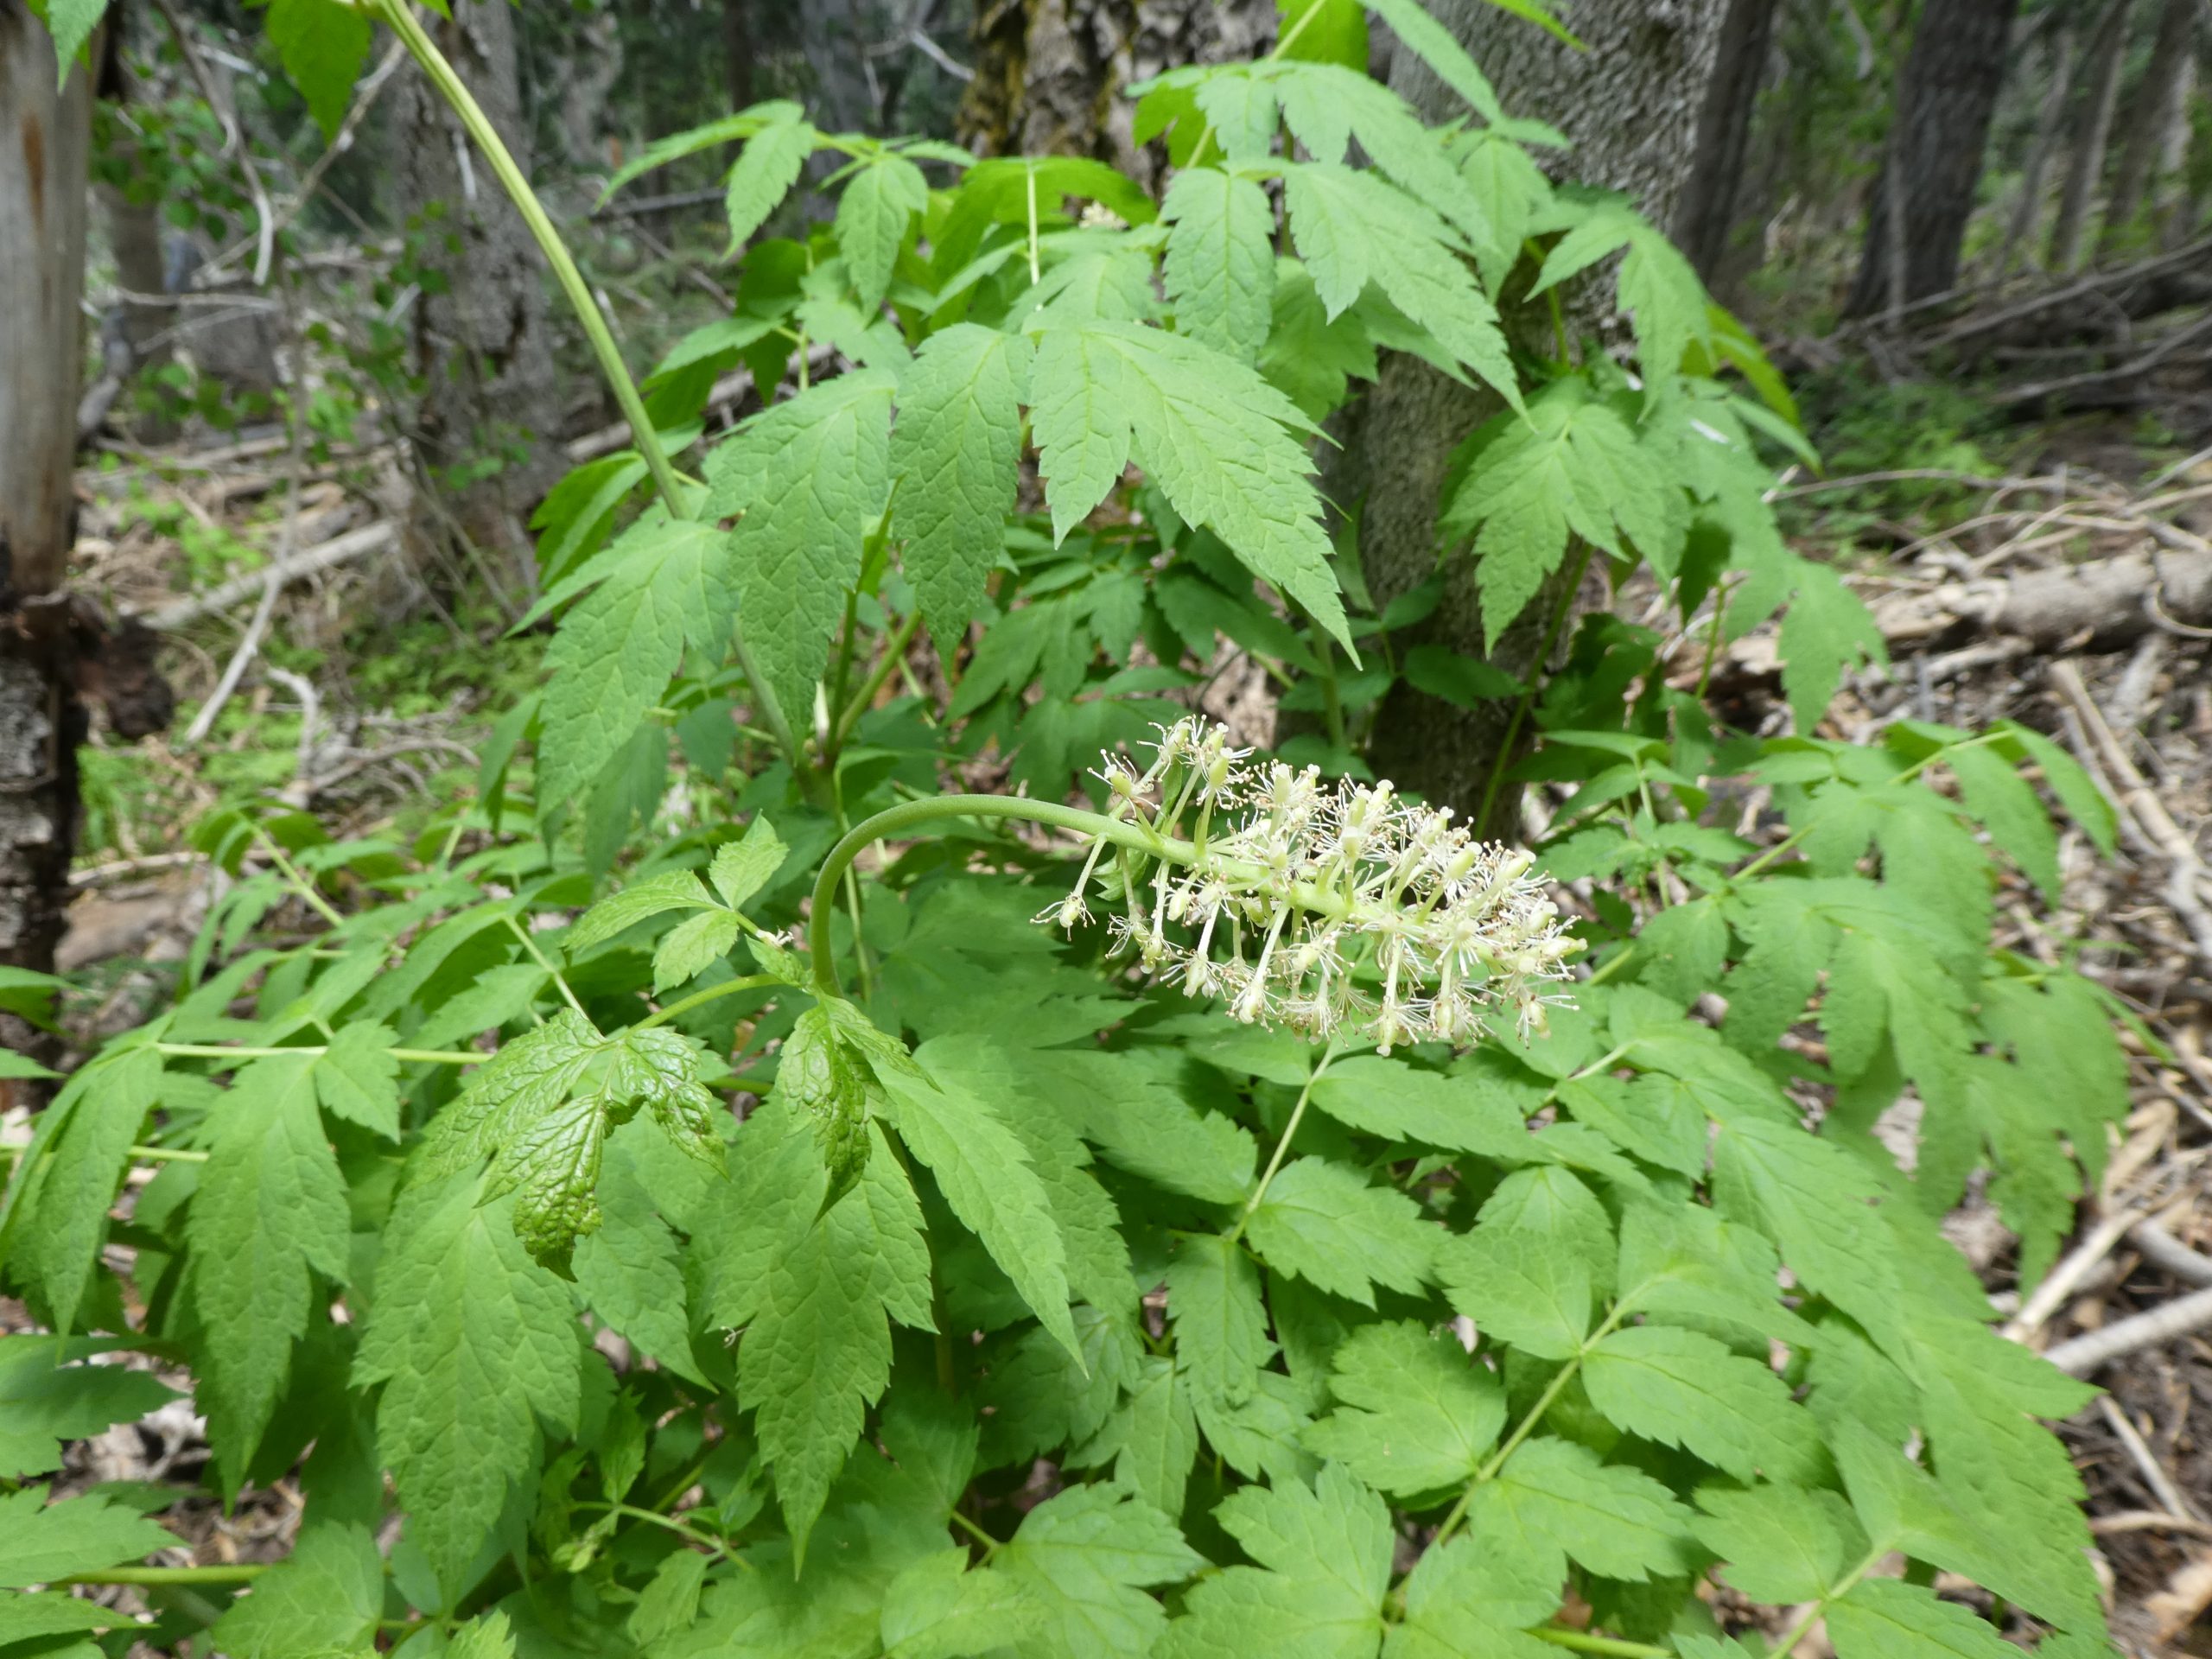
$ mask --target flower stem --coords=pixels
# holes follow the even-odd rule
[[[644,1029],[660,1026],[692,1009],[730,995],[784,982],[775,976],[762,974],[743,976],[714,985],[664,1007],[638,1023],[632,1029]]]
[[[362,0],[366,9],[390,26],[476,143],[544,256],[573,310],[632,433],[632,444],[643,458],[671,518],[687,519],[696,517],[695,503],[660,445],[657,429],[625,363],[611,330],[561,236],[488,117],[410,9],[410,0]],[[773,690],[757,669],[739,630],[732,629],[735,652],[760,713],[788,758],[796,764],[801,751]]]
[[[1306,1078],[1266,1167],[1227,1238],[1232,1246],[1241,1239],[1251,1218],[1262,1202],[1284,1160],[1309,1103],[1314,1086],[1341,1052],[1338,1042],[1331,1040],[1318,1064]]]

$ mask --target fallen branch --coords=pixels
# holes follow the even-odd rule
[[[2043,1357],[2060,1370],[2075,1376],[2088,1376],[2110,1361],[2152,1347],[2158,1346],[2212,1325],[2212,1288],[2204,1288],[2178,1298],[2151,1311],[2125,1319],[2051,1348]]]
[[[2146,1218],[2130,1230],[2128,1239],[2147,1261],[2183,1281],[2199,1286],[2212,1286],[2212,1259],[2186,1246],[2154,1220]]]
[[[2002,579],[1954,582],[1887,600],[1875,607],[1875,624],[1892,644],[1909,644],[1933,638],[1965,625],[1986,632],[2021,639],[2037,649],[2053,650],[2079,643],[2100,651],[2123,645],[2164,625],[2195,626],[2212,622],[2212,551],[2191,548],[2176,551],[2139,552]]]
[[[139,620],[156,630],[172,631],[211,613],[224,611],[260,591],[265,583],[282,586],[364,556],[393,548],[398,541],[399,525],[394,521],[381,521],[353,531],[272,563],[263,570],[232,579],[200,594],[173,601],[141,614]]]
[[[2200,895],[2209,874],[2191,838],[2177,823],[2155,791],[2146,782],[2112,731],[2073,663],[2063,660],[2050,664],[2050,682],[2078,722],[2083,737],[2083,762],[2110,782],[2123,810],[2122,817],[2150,850],[2167,859],[2171,867],[2164,895],[2189,934],[2203,964],[2212,969],[2212,913]]]

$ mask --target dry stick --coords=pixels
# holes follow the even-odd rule
[[[2084,738],[2082,760],[2118,786],[2120,803],[2148,849],[2169,859],[2171,868],[2164,895],[2187,930],[2202,963],[2212,970],[2212,912],[2199,896],[2198,884],[2209,875],[2190,837],[2183,832],[2120,746],[2072,662],[2061,660],[2050,667],[2050,681],[2079,721]]]
[[[2097,1399],[2102,1414],[2157,1500],[2168,1514],[2193,1521],[2200,1518],[2163,1468],[2126,1414],[2115,1405],[2108,1394]]]
[[[294,347],[294,380],[285,404],[290,441],[285,512],[276,561],[266,570],[262,596],[251,621],[213,692],[197,712],[183,739],[184,747],[193,747],[204,741],[260,646],[283,585],[278,567],[296,550],[302,474],[305,462],[306,416],[300,403],[306,392],[302,331],[300,327],[289,272],[280,283]]]
[[[2062,1308],[2079,1287],[2141,1217],[2139,1211],[2127,1208],[2103,1217],[2077,1247],[2050,1271],[2011,1321],[2003,1328],[2002,1335],[2014,1342],[2024,1342]]]
[[[272,561],[264,570],[226,582],[200,595],[178,600],[137,615],[145,625],[158,631],[173,631],[208,614],[226,610],[273,581],[280,586],[365,555],[389,550],[397,543],[398,525],[387,520],[353,530],[334,538]]]
[[[286,228],[304,209],[316,194],[326,174],[337,159],[351,148],[354,135],[406,55],[404,43],[396,41],[368,78],[362,82],[337,132],[302,178],[295,196],[279,219],[277,230]]]
[[[2212,1325],[2212,1287],[2186,1294],[2151,1311],[2118,1321],[2048,1350],[2043,1357],[2070,1376],[2086,1376],[2113,1359],[2164,1343]]]
[[[2177,1278],[2196,1285],[2212,1287],[2212,1259],[2183,1244],[2155,1219],[2145,1218],[2129,1230],[2129,1241],[2146,1260]]]
[[[187,21],[180,16],[173,0],[155,0],[200,92],[223,127],[225,134],[224,155],[238,162],[254,206],[258,227],[253,281],[257,288],[268,283],[273,254],[276,223],[273,209],[252,160],[241,124],[227,102],[222,99],[190,34]]]

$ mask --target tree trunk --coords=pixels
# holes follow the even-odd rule
[[[2171,130],[2183,105],[2190,84],[2197,0],[2166,0],[2159,15],[2152,54],[2134,97],[2103,219],[2097,253],[2101,259],[2115,254],[2165,158]]]
[[[2158,171],[2165,185],[2154,194],[2154,216],[2159,226],[2161,251],[2172,251],[2184,245],[2193,233],[2196,213],[2191,191],[2190,153],[2196,130],[2190,114],[2199,72],[2194,52],[2183,63]]]
[[[527,550],[526,518],[562,468],[554,425],[560,408],[540,255],[524,224],[454,118],[423,76],[410,67],[395,89],[402,198],[409,221],[423,225],[426,257],[442,279],[415,307],[416,360],[425,385],[415,436],[420,460],[469,542],[520,556]],[[425,20],[497,129],[528,170],[512,17],[506,0],[454,0],[452,20]]]
[[[1893,265],[1902,255],[1902,302],[1911,302],[1955,287],[1967,223],[1974,207],[1989,127],[2005,73],[2007,39],[2018,0],[1927,0],[1899,79],[1897,120],[1901,124],[1872,195],[1859,269],[1847,308],[1848,315],[1870,315],[1892,300]]]
[[[2000,279],[2009,272],[2018,249],[2024,244],[2031,244],[2050,159],[2063,128],[2068,95],[2071,86],[2078,42],[2076,31],[2071,24],[2059,23],[2050,54],[2045,92],[2039,108],[2037,125],[2024,167],[2020,190],[1998,259],[1996,275]]]
[[[722,36],[725,84],[732,111],[748,108],[754,101],[754,71],[756,51],[751,14],[752,0],[722,0]]]
[[[815,85],[808,102],[810,117],[817,126],[830,131],[873,131],[880,111],[880,90],[868,51],[892,27],[880,8],[868,0],[813,0],[798,10],[798,29],[800,46]],[[835,168],[824,164],[819,170],[823,177]]]
[[[2091,202],[2101,176],[2126,53],[2130,0],[2113,0],[2099,24],[2086,67],[2086,92],[2075,124],[2074,140],[2050,245],[2049,264],[2062,272],[2074,272],[2082,260],[2083,234]]]
[[[1777,0],[1730,0],[1720,29],[1717,57],[1700,123],[1691,168],[1676,204],[1671,234],[1708,285],[1713,285],[1731,251],[1754,115],[1769,64]]]
[[[962,135],[984,155],[1068,154],[1094,156],[1157,188],[1164,168],[1133,143],[1128,105],[1118,96],[1121,87],[1181,65],[1245,60],[1263,54],[1273,40],[1275,12],[1270,0],[978,0],[974,26],[975,74],[959,118]]]
[[[58,89],[54,42],[23,0],[0,3],[0,963],[48,970],[62,926],[77,798],[75,749],[83,732],[67,606],[59,598],[73,534],[73,469],[86,209],[90,92],[81,67]],[[0,1041],[21,1049],[31,1035],[10,1016],[0,1014]]]
[[[1580,181],[1626,192],[1659,225],[1673,222],[1700,142],[1728,8],[1675,6],[1661,0],[1575,0],[1560,16],[1590,48],[1579,54],[1483,0],[1442,0],[1431,9],[1471,51],[1510,111],[1553,121],[1574,142],[1571,152],[1546,153],[1547,164]],[[1460,438],[1501,407],[1493,395],[1459,385],[1412,357],[1386,359],[1378,385],[1350,409],[1327,480],[1332,498],[1358,511],[1360,560],[1369,590],[1381,606],[1422,582],[1438,569],[1435,523],[1446,460]],[[1494,791],[1487,815],[1480,812],[1492,772],[1514,763],[1529,735],[1504,702],[1465,709],[1399,684],[1384,702],[1370,747],[1377,772],[1459,813],[1479,836],[1514,835],[1518,821],[1517,790]],[[1444,600],[1412,643],[1439,643],[1523,677],[1541,671],[1548,648],[1564,637],[1576,597],[1563,570],[1491,651],[1485,652],[1471,559],[1447,564]],[[1390,83],[1433,122],[1463,114],[1455,97],[1409,52],[1394,54]],[[1603,289],[1592,283],[1584,308],[1593,315]]]

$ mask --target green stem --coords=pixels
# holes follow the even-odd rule
[[[692,1009],[728,996],[784,982],[774,975],[762,974],[743,976],[708,988],[658,1009],[631,1029],[647,1029],[664,1024]]]
[[[810,913],[810,950],[815,980],[823,995],[836,995],[838,986],[830,927],[842,879],[860,851],[874,842],[926,826],[963,817],[1022,820],[1076,831],[1183,864],[1193,861],[1197,850],[1189,843],[1169,840],[1144,827],[1086,810],[1017,797],[957,794],[931,797],[888,808],[856,825],[833,847],[817,873]]]
[[[123,1585],[143,1586],[172,1586],[238,1585],[251,1582],[270,1569],[268,1564],[242,1564],[180,1567],[116,1567],[99,1571],[67,1575],[50,1581],[55,1586],[72,1585]]]
[[[610,1514],[656,1525],[674,1533],[704,1549],[737,1565],[749,1568],[750,1564],[740,1560],[721,1541],[687,1525],[681,1520],[646,1509],[620,1503],[605,1503],[594,1500],[578,1500],[575,1508],[601,1510]]]
[[[366,9],[390,26],[475,141],[543,252],[574,312],[668,511],[677,520],[696,517],[692,499],[660,445],[657,429],[627,370],[614,337],[572,257],[527,180],[480,105],[410,10],[408,0],[362,0]],[[734,647],[760,709],[786,754],[796,764],[801,751],[773,691],[758,671],[739,631],[733,629]],[[804,377],[805,359],[803,349],[799,359]]]
[[[327,1046],[315,1045],[287,1047],[233,1046],[156,1042],[151,1046],[156,1052],[170,1057],[241,1060],[304,1055],[317,1058],[327,1052]],[[395,1047],[384,1051],[402,1062],[454,1065],[479,1065],[493,1058],[490,1054],[469,1051],[438,1051]]]
[[[1634,958],[1637,946],[1631,940],[1627,945],[1592,973],[1586,984],[1593,986],[1603,982],[1622,969]]]
[[[1540,1628],[1526,1632],[1535,1639],[1576,1652],[1617,1656],[1617,1659],[1678,1659],[1673,1649],[1665,1648],[1560,1628]]]
[[[204,1151],[134,1144],[127,1149],[131,1159],[145,1161],[204,1163],[209,1160],[211,1155]]]
[[[1486,779],[1482,799],[1471,825],[1478,835],[1484,833],[1507,771],[1511,767],[1514,749],[1537,693],[1534,680],[1548,662],[1568,617],[1592,550],[1586,542],[1580,548],[1545,635],[1530,666],[1530,686],[1516,702],[1495,760]]]
[[[1821,1617],[1832,1603],[1844,1596],[1889,1554],[1888,1548],[1878,1548],[1815,1601],[1777,1642],[1771,1651],[1775,1659],[1788,1659],[1815,1622]]]
[[[342,925],[344,918],[317,890],[294,865],[280,845],[258,825],[254,825],[252,833],[279,871],[289,887],[334,927]]]
[[[1533,1433],[1555,1401],[1578,1373],[1586,1355],[1615,1329],[1631,1311],[1629,1302],[1617,1303],[1604,1323],[1562,1366],[1504,1441],[1474,1475],[1440,1527],[1431,1547],[1446,1541],[1463,1522],[1477,1491],[1496,1477],[1516,1449]]]
[[[995,1555],[1001,1547],[1001,1541],[992,1536],[976,1522],[956,1508],[950,1511],[950,1520],[970,1535],[983,1547],[987,1556]]]
[[[1239,1242],[1286,1158],[1288,1148],[1307,1109],[1314,1086],[1341,1052],[1338,1044],[1332,1039],[1313,1071],[1307,1077],[1266,1167],[1227,1238],[1231,1246]]]
[[[513,915],[506,917],[506,925],[537,964],[550,976],[563,997],[573,1011],[583,1015],[585,1011],[563,976],[545,956],[528,930]]]
[[[846,706],[843,713],[836,721],[833,734],[833,747],[841,748],[859,721],[873,705],[876,696],[902,664],[906,649],[919,628],[921,619],[918,609],[904,620],[887,642],[871,674]]]

